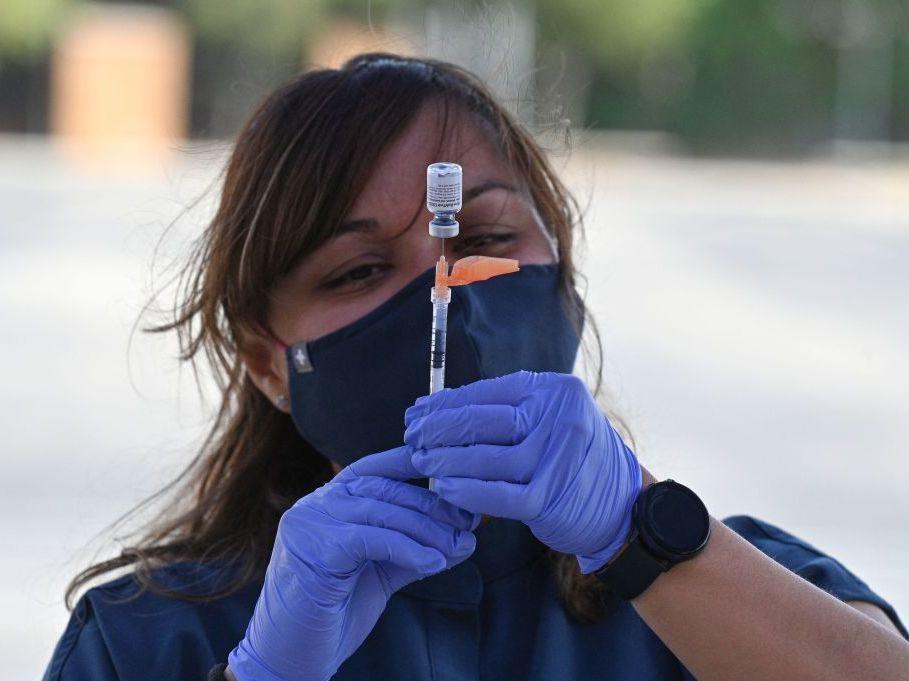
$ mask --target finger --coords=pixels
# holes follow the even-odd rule
[[[451,477],[525,484],[530,481],[538,465],[540,448],[532,448],[481,444],[462,447],[443,447],[424,450],[415,450],[412,459],[414,467],[424,476],[434,478]]]
[[[530,391],[538,374],[526,371],[520,371],[505,376],[477,381],[458,388],[444,389],[432,394],[420,397],[405,413],[405,425],[408,426],[412,420],[423,416],[431,411],[465,406],[469,404],[496,404],[517,405]]]
[[[425,547],[432,548],[447,557],[463,553],[471,542],[466,537],[470,532],[460,530],[432,519],[425,514],[382,501],[345,494],[328,499],[329,503],[321,504],[321,510],[332,518],[352,525],[377,527],[395,531],[408,537]]]
[[[354,479],[344,484],[347,490],[352,495],[380,500],[421,513],[435,520],[460,530],[472,530],[475,522],[475,515],[456,507],[429,490],[407,483],[374,476],[369,476]]]
[[[528,417],[522,409],[509,405],[486,405],[470,404],[463,407],[440,409],[435,410],[410,422],[404,436],[405,443],[414,447],[423,449],[442,446],[457,446],[483,443],[488,444],[511,445],[517,444],[525,438],[529,430]]]
[[[361,476],[377,476],[397,480],[407,480],[422,477],[413,467],[410,459],[413,449],[405,445],[364,457],[352,463],[340,471],[332,481],[345,482]]]
[[[536,516],[531,505],[527,486],[501,481],[488,481],[457,477],[443,477],[435,480],[435,491],[443,498],[455,505],[475,513],[520,520],[530,520]]]
[[[359,565],[368,560],[391,563],[402,568],[424,574],[431,574],[445,569],[447,562],[444,556],[437,550],[420,544],[404,534],[384,528],[361,525],[351,534],[349,549],[353,558]]]

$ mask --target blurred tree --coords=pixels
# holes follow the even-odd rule
[[[266,93],[299,71],[308,41],[323,24],[328,0],[187,0],[171,0],[170,4],[187,18],[193,33],[191,128],[194,135],[206,137],[227,137],[233,134],[255,105]]]
[[[580,0],[538,0],[540,40],[552,51],[584,56],[590,68],[586,123],[592,127],[671,130],[689,142],[692,148],[706,151],[801,152],[844,131],[843,120],[849,121],[859,137],[909,138],[907,70],[909,0],[687,0],[675,3]]]
[[[232,0],[174,0],[173,5],[187,16],[199,39],[216,42],[229,42],[250,52],[273,54],[279,57],[295,55],[298,59],[307,40],[322,24],[329,0]]]
[[[529,0],[509,0],[512,5],[524,5],[534,20],[538,69],[532,74],[542,106],[537,111],[543,120],[556,120],[568,112],[576,123],[605,128],[669,130],[688,141],[693,149],[711,151],[797,152],[840,134],[909,140],[909,0]],[[314,35],[337,18],[373,25],[410,23],[418,37],[426,32],[426,17],[440,9],[452,10],[444,16],[482,15],[503,6],[495,0],[158,0],[154,3],[174,7],[186,17],[194,37],[192,128],[195,135],[229,136],[263,94],[298,71]],[[33,129],[41,116],[42,70],[27,65],[45,60],[55,32],[79,0],[0,0],[0,86],[13,97],[32,100],[30,124],[21,123],[18,109],[0,102],[0,127]]]
[[[36,133],[46,130],[47,120],[49,77],[49,53],[56,33],[65,25],[74,9],[81,4],[80,0],[0,0],[0,95],[0,130]]]
[[[778,11],[784,3],[761,0],[721,0],[699,15],[691,26],[688,38],[689,54],[694,69],[692,82],[666,116],[665,128],[678,133],[700,148],[710,150],[733,147],[774,153],[799,151],[816,142],[832,136],[837,60],[836,48],[820,36],[792,30],[792,23]]]
[[[560,43],[567,49],[580,50],[594,60],[598,66],[615,70],[634,69],[655,50],[660,51],[677,45],[686,37],[686,28],[704,8],[713,4],[713,0],[638,0],[631,2],[624,0],[536,0],[540,40]]]
[[[415,14],[422,12],[431,2],[431,0],[332,0],[329,7],[331,15],[339,15],[362,22],[366,24],[384,21],[390,17],[403,12],[409,12]],[[472,0],[464,0],[458,5],[467,5],[474,4]]]
[[[66,22],[74,6],[80,4],[80,0],[0,0],[0,57],[22,58],[39,58],[46,53],[58,28]]]
[[[909,35],[904,31],[900,40],[896,43],[894,61],[893,106],[893,115],[891,121],[891,131],[892,139],[905,141],[909,140]]]

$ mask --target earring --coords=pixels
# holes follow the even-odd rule
[[[288,398],[283,394],[277,396],[275,402],[277,407],[281,409],[286,409],[289,403]]]

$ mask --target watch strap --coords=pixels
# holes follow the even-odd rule
[[[633,538],[620,553],[609,563],[595,572],[596,576],[612,591],[622,598],[628,600],[635,598],[648,588],[653,581],[663,572],[667,570],[669,566],[652,555],[643,545],[639,534],[635,531]]]

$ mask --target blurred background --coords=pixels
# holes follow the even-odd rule
[[[212,212],[231,136],[263,95],[302,69],[338,65],[351,54],[374,49],[456,61],[478,73],[537,134],[586,210],[587,238],[580,251],[589,301],[605,335],[610,398],[631,424],[642,459],[658,475],[672,476],[699,490],[716,516],[747,512],[784,527],[838,558],[909,617],[909,463],[909,272],[909,1],[900,0],[537,0],[533,2],[423,2],[403,0],[182,0],[142,4],[64,0],[0,0],[0,430],[6,437],[0,486],[0,597],[11,616],[0,627],[6,677],[39,677],[67,618],[61,593],[77,569],[116,550],[107,526],[174,475],[199,446],[212,404],[175,359],[175,343],[135,331],[153,291],[168,287],[173,268]]]

